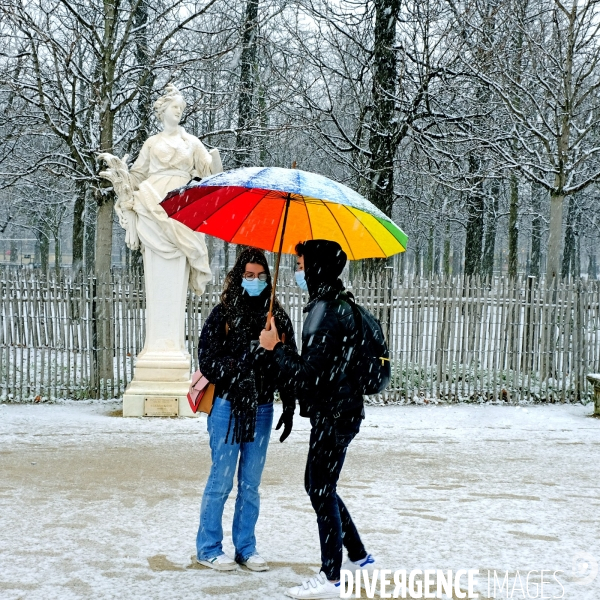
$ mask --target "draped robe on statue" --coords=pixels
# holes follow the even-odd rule
[[[165,259],[175,258],[184,255],[190,265],[189,286],[198,294],[202,294],[211,277],[208,253],[203,234],[191,230],[183,224],[169,218],[159,204],[167,193],[186,184],[194,177],[204,177],[211,174],[211,166],[213,158],[197,138],[186,133],[180,126],[176,136],[160,133],[147,139],[137,159],[129,172],[134,197],[133,212],[123,210],[116,206],[122,225],[129,231],[128,245],[136,246],[130,235],[137,233],[140,243]],[[131,228],[131,218],[136,225]]]

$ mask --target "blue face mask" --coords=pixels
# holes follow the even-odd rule
[[[257,277],[253,280],[249,281],[243,278],[242,281],[242,285],[243,289],[247,292],[249,296],[259,296],[262,292],[267,286],[267,281],[260,281]]]
[[[300,289],[304,291],[308,291],[308,289],[307,284],[305,278],[305,272],[302,270],[295,272],[295,276],[296,282]]]

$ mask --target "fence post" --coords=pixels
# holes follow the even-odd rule
[[[600,373],[598,374],[588,374],[587,379],[592,384],[594,392],[594,399],[595,405],[594,416],[600,417]]]
[[[90,372],[90,391],[94,393],[94,398],[100,398],[100,379],[98,367],[98,360],[99,338],[97,315],[97,297],[98,291],[97,287],[98,283],[95,276],[90,276],[90,309],[88,314],[91,324]]]
[[[523,334],[522,357],[522,371],[525,372],[529,371],[533,365],[533,353],[532,314],[533,288],[536,277],[532,276],[528,276],[527,280],[527,284],[525,304],[525,318]]]

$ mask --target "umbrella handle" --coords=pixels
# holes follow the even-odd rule
[[[271,329],[271,318],[273,314],[273,310],[277,283],[281,256],[283,243],[286,227],[289,209],[291,198],[291,194],[288,193],[285,208],[281,236],[279,244],[279,249],[277,257],[275,270],[272,287],[269,310],[265,327],[266,331]]]

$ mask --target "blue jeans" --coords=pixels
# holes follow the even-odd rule
[[[260,503],[258,490],[264,468],[273,419],[273,404],[258,405],[254,442],[238,444],[225,443],[231,409],[229,401],[216,397],[211,413],[206,420],[210,441],[212,465],[203,495],[200,512],[200,520],[196,543],[198,560],[209,560],[223,553],[222,546],[223,533],[222,520],[224,506],[233,486],[234,475],[239,455],[238,480],[238,488],[235,506],[232,533],[236,561],[243,562],[256,552],[255,526],[258,518]]]

